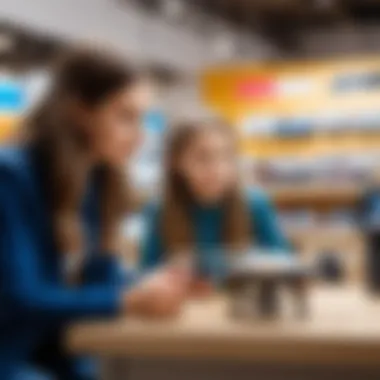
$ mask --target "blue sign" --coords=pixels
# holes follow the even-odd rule
[[[0,81],[0,113],[19,113],[23,111],[25,107],[26,103],[26,98],[24,89],[20,83],[7,80]]]
[[[151,132],[159,133],[163,133],[166,128],[166,121],[165,117],[162,112],[154,110],[150,111],[145,115],[144,120],[144,125],[147,130]]]

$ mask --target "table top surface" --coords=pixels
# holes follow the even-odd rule
[[[178,319],[169,321],[146,321],[126,317],[110,321],[81,323],[70,328],[67,337],[67,343],[70,349],[77,353],[88,353],[98,355],[121,355],[135,357],[176,357],[263,360],[315,362],[361,364],[375,364],[380,366],[380,300],[370,298],[359,288],[325,288],[319,287],[310,290],[310,309],[309,316],[302,320],[289,317],[274,321],[261,321],[257,320],[243,321],[234,320],[228,315],[226,297],[220,296],[205,300],[191,301],[187,304],[183,313]]]

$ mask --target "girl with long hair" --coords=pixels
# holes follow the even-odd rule
[[[70,357],[61,346],[60,334],[68,324],[84,318],[101,318],[125,313],[161,317],[171,316],[178,311],[182,298],[181,280],[172,273],[158,273],[146,278],[136,285],[132,285],[122,270],[118,256],[120,223],[131,206],[132,198],[124,177],[126,162],[141,140],[140,120],[145,108],[145,82],[141,73],[118,58],[101,51],[75,51],[58,64],[54,71],[50,90],[25,123],[25,135],[22,143],[16,146],[1,148],[0,154],[0,379],[5,380],[21,380],[26,367],[41,367],[59,380],[91,379],[90,367],[84,359]]]
[[[181,253],[191,252],[199,271],[200,281],[196,287],[202,289],[220,276],[225,260],[225,254],[246,250],[254,246],[259,247],[269,252],[282,251],[287,250],[288,246],[276,220],[276,214],[268,197],[256,188],[248,193],[239,188],[237,153],[236,140],[232,129],[220,122],[190,122],[173,128],[168,140],[165,170],[166,175],[163,202],[150,205],[147,212],[148,226],[146,237],[142,245],[141,266],[143,270],[151,269]]]

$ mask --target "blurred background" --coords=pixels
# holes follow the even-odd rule
[[[160,160],[164,131],[181,118],[218,115],[230,123],[242,137],[241,156],[245,179],[249,185],[262,186],[270,192],[279,210],[280,220],[294,246],[305,255],[318,256],[331,252],[341,257],[347,267],[347,279],[358,282],[363,274],[363,243],[357,217],[357,204],[362,194],[380,172],[380,1],[374,0],[57,0],[0,0],[0,139],[3,144],[16,137],[20,118],[38,101],[49,81],[49,66],[56,55],[71,44],[94,43],[113,48],[130,59],[149,67],[158,89],[158,101],[146,118],[145,125],[147,141],[132,168],[135,184],[152,195],[159,192],[161,171]],[[132,236],[138,236],[139,225],[126,227],[126,246],[134,245]]]

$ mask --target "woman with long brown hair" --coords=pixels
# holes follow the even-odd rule
[[[142,250],[141,267],[145,269],[154,268],[159,264],[182,252],[193,252],[201,283],[206,279],[206,284],[222,275],[225,252],[241,251],[256,245],[270,252],[287,250],[287,243],[278,225],[275,212],[267,196],[257,189],[245,194],[239,186],[236,140],[232,128],[219,122],[191,122],[173,128],[168,141],[167,152],[165,188],[162,204],[151,205],[148,209],[148,229]]]
[[[52,372],[55,379],[75,380],[91,378],[82,360],[70,357],[60,345],[59,333],[70,323],[79,319],[111,316],[123,313],[163,317],[175,314],[181,303],[183,285],[174,273],[157,273],[132,287],[122,274],[118,252],[120,222],[130,206],[131,198],[124,179],[125,163],[141,140],[140,120],[144,110],[144,81],[141,74],[118,58],[104,52],[90,51],[76,51],[66,57],[55,69],[50,90],[25,124],[25,140],[17,146],[2,148],[0,154],[0,379],[5,380],[21,380],[24,366],[38,366]]]

